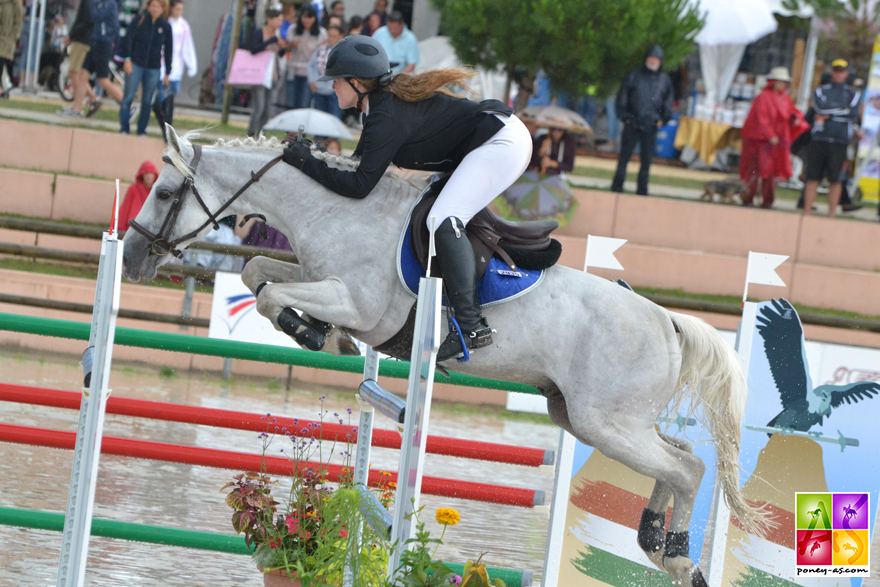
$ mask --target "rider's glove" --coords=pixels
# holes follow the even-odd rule
[[[304,142],[297,141],[289,144],[284,150],[282,157],[283,161],[288,164],[301,169],[305,160],[311,153],[310,147]]]

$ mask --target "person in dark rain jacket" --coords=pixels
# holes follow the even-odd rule
[[[641,163],[637,184],[637,195],[647,195],[649,172],[656,141],[657,130],[664,125],[672,118],[674,93],[672,83],[668,75],[661,71],[663,56],[663,49],[655,44],[646,54],[645,63],[641,68],[631,71],[625,79],[617,95],[616,112],[623,125],[621,144],[617,169],[611,188],[613,192],[622,192],[626,173],[626,167],[637,143],[640,147],[640,159]]]
[[[452,96],[445,87],[451,84],[465,86],[473,72],[456,69],[430,71],[417,75],[392,73],[387,54],[374,38],[353,34],[338,42],[329,53],[324,75],[318,81],[332,80],[340,108],[356,107],[366,113],[361,137],[353,155],[361,160],[355,171],[334,168],[312,155],[310,147],[302,142],[294,142],[284,150],[283,159],[340,196],[359,199],[367,197],[393,162],[401,168],[452,173],[427,216],[428,227],[433,216],[436,221],[435,242],[438,265],[458,324],[440,345],[437,362],[464,356],[464,343],[469,351],[493,344],[491,329],[482,315],[476,289],[476,270],[473,251],[464,231],[469,221],[522,174],[531,159],[532,145],[528,130],[506,105],[496,100],[477,102]]]
[[[125,59],[124,68],[126,74],[125,91],[120,111],[120,131],[128,135],[131,104],[139,85],[143,84],[142,99],[137,128],[137,135],[145,135],[151,112],[151,105],[160,80],[160,66],[163,59],[165,63],[165,71],[170,73],[172,62],[172,33],[170,25],[163,16],[166,9],[165,0],[150,0],[145,11],[131,21],[123,41],[121,55]],[[168,86],[169,80],[167,72],[162,84]]]

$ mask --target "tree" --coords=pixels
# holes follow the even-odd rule
[[[628,71],[643,63],[645,51],[653,44],[662,45],[666,54],[666,67],[678,65],[693,49],[693,38],[704,23],[690,0],[430,0],[442,15],[442,26],[462,63],[491,69],[502,68],[510,78],[529,90],[538,70],[543,69],[555,91],[563,91],[572,96],[584,95],[588,86],[596,85],[598,98],[604,98],[614,92]]]
[[[785,0],[783,4],[786,8],[796,10],[805,5],[813,7],[816,16],[823,20],[819,38],[818,56],[826,58],[826,63],[836,58],[842,58],[848,61],[851,67],[856,71],[867,75],[875,40],[880,31],[880,4],[872,0]]]

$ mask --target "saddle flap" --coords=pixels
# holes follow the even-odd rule
[[[554,220],[519,222],[511,222],[503,219],[491,212],[488,208],[484,208],[473,217],[467,226],[466,232],[474,251],[478,279],[483,276],[493,255],[497,256],[514,270],[517,264],[513,258],[517,256],[512,250],[519,249],[525,252],[552,252],[550,256],[552,261],[542,267],[528,267],[534,269],[545,268],[555,263],[559,256],[556,252],[559,244],[548,235],[560,225]],[[427,226],[427,217],[433,205],[446,183],[447,178],[433,183],[428,191],[416,205],[411,215],[412,250],[417,260],[426,268],[429,251],[429,243],[430,235]],[[432,276],[440,276],[437,264],[432,264]]]

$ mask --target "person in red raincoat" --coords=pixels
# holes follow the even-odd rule
[[[774,201],[776,178],[789,178],[792,174],[790,151],[792,141],[809,127],[804,121],[803,115],[793,104],[787,92],[791,79],[786,67],[775,67],[769,73],[767,86],[754,100],[742,130],[743,144],[740,165],[740,176],[747,188],[742,197],[743,205],[751,206],[758,189],[758,180],[761,179],[762,208],[771,208]]]
[[[157,180],[158,174],[156,167],[149,161],[144,161],[138,170],[135,183],[129,186],[119,210],[119,230],[124,231],[129,229],[129,222],[137,216],[149,194],[153,184]]]

